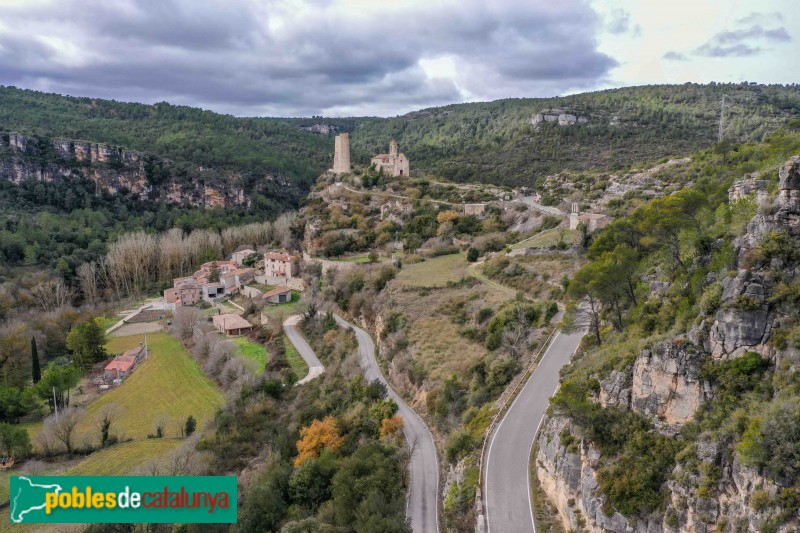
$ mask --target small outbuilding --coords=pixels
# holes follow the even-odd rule
[[[281,285],[263,294],[262,299],[265,302],[279,304],[291,302],[292,294],[292,290],[289,286]]]
[[[253,329],[253,325],[241,316],[232,313],[214,316],[212,320],[214,326],[217,331],[226,335],[227,336],[239,336],[248,333]]]
[[[120,379],[124,379],[128,377],[137,361],[135,356],[125,355],[116,356],[104,369],[104,378],[107,380]]]

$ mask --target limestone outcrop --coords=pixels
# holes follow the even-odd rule
[[[149,156],[139,152],[101,143],[63,139],[48,139],[16,133],[0,134],[0,179],[19,185],[30,180],[47,183],[58,183],[81,180],[91,180],[98,189],[113,194],[126,191],[143,201],[160,201],[166,203],[206,208],[238,206],[249,206],[250,201],[235,176],[225,176],[223,180],[211,169],[197,168],[195,175],[179,180],[173,177],[169,170],[173,166],[170,161]],[[153,173],[156,166],[168,176],[165,180]]]
[[[588,122],[588,118],[568,113],[563,109],[553,108],[555,109],[544,109],[538,113],[533,115],[531,119],[531,125],[538,126],[543,123],[555,123],[561,126],[569,126],[577,124],[584,124]]]
[[[546,418],[542,426],[538,439],[538,451],[534,459],[536,463],[535,468],[541,486],[557,509],[565,530],[570,531],[587,530],[593,532],[607,531],[617,533],[641,532],[658,533],[663,530],[659,521],[630,520],[620,513],[616,512],[609,516],[603,510],[603,501],[599,494],[597,472],[600,455],[599,450],[582,439],[579,433],[573,434],[574,429],[566,418],[558,416]],[[561,438],[569,433],[571,442],[566,445]]]
[[[642,518],[629,518],[617,512],[606,514],[603,509],[603,500],[599,493],[598,470],[601,453],[577,431],[565,417],[554,416],[546,419],[537,440],[538,450],[535,458],[535,469],[541,486],[557,510],[565,531],[580,531],[624,533],[654,533],[685,532],[698,533],[724,530],[729,525],[728,531],[758,531],[767,515],[754,509],[751,500],[756,490],[773,497],[778,493],[779,487],[739,461],[738,456],[726,457],[719,442],[699,441],[695,453],[701,469],[719,469],[721,473],[717,485],[717,497],[709,497],[693,488],[699,477],[698,471],[681,464],[676,467],[666,487],[670,494],[668,506],[664,511]],[[569,444],[562,441],[565,436],[569,438]]]
[[[702,402],[710,396],[711,390],[708,384],[701,383],[700,374],[706,356],[691,345],[680,339],[658,343],[651,349],[642,350],[634,363],[631,390],[631,409],[651,418],[662,431],[669,433],[677,432],[685,423],[691,419]]]
[[[800,237],[800,156],[791,158],[779,170],[778,194],[770,198],[754,175],[729,190],[731,201],[754,196],[761,206],[741,237],[733,241],[734,270],[708,273],[703,286],[719,298],[683,335],[658,342],[639,351],[630,365],[599,371],[596,388],[590,398],[604,408],[635,411],[651,421],[657,431],[669,437],[691,422],[703,404],[718,392],[702,371],[709,365],[732,360],[752,350],[775,365],[788,359],[795,367],[800,351],[790,344],[780,347],[772,340],[784,324],[796,324],[796,309],[775,298],[777,284],[800,278],[797,260],[779,251],[767,256],[760,245],[777,234],[790,244]],[[667,482],[661,487],[668,495],[666,506],[645,517],[627,517],[604,510],[598,479],[602,460],[599,450],[590,443],[571,420],[556,413],[546,419],[539,434],[535,468],[543,489],[556,507],[565,529],[627,533],[742,531],[754,532],[773,522],[778,531],[788,531],[796,525],[797,515],[783,516],[758,504],[758,500],[776,501],[783,489],[741,461],[738,451],[725,433],[703,432],[691,446],[680,453]],[[666,288],[650,285],[654,295]]]

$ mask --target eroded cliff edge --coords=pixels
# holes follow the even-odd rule
[[[621,486],[622,470],[642,465],[617,458],[619,464],[609,465],[596,441],[614,442],[614,436],[598,437],[591,423],[554,406],[540,431],[534,469],[567,530],[630,532],[691,531],[787,531],[798,524],[796,463],[798,458],[796,445],[778,450],[765,447],[775,429],[788,433],[774,440],[794,443],[793,427],[780,421],[796,419],[795,369],[800,357],[796,342],[797,316],[796,280],[800,277],[796,249],[800,233],[800,156],[789,159],[778,171],[777,192],[761,200],[757,213],[747,224],[745,232],[731,242],[733,269],[708,273],[702,282],[704,295],[713,296],[703,315],[688,326],[684,334],[650,339],[635,348],[632,357],[611,359],[615,364],[591,368],[585,417],[606,416],[612,425],[608,432],[625,432],[630,428],[619,421],[643,420],[652,429],[641,432],[643,453],[673,457],[662,485],[652,494],[654,504],[640,506],[647,511],[623,513],[606,497],[611,491],[631,491],[617,498],[628,502],[633,493],[648,495],[644,487]],[[656,306],[660,295],[671,287],[655,272],[649,296]],[[744,399],[756,394],[763,399],[758,412],[747,412],[755,403]],[[763,455],[786,454],[778,461]],[[600,489],[605,475],[606,489]]]

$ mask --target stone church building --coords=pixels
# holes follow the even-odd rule
[[[409,161],[404,153],[398,153],[398,148],[396,140],[392,140],[390,143],[389,153],[376,155],[371,160],[371,164],[375,166],[375,170],[379,172],[382,168],[384,173],[394,177],[409,175]]]

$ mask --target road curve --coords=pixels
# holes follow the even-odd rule
[[[559,382],[559,371],[571,358],[577,348],[584,333],[580,331],[568,334],[558,333],[542,357],[533,373],[491,436],[485,464],[485,512],[488,533],[528,533],[536,531],[531,505],[529,467],[532,446],[550,399],[557,389]]]
[[[352,328],[356,335],[359,346],[360,362],[368,381],[379,380],[387,386],[388,395],[398,404],[400,413],[404,421],[404,432],[409,445],[413,450],[410,467],[410,483],[407,514],[411,521],[412,528],[415,533],[431,533],[438,532],[438,495],[439,467],[435,444],[431,433],[422,418],[401,399],[384,378],[375,356],[374,344],[371,337],[366,331],[354,326],[337,315],[335,319],[340,326]]]
[[[309,368],[308,374],[296,383],[296,385],[301,385],[310,381],[321,375],[324,371],[324,367],[297,328],[297,324],[302,320],[302,315],[291,315],[283,323],[284,332],[305,361]]]

